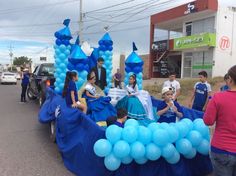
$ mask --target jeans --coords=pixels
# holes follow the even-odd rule
[[[26,101],[26,93],[28,85],[22,84],[21,83],[22,88],[21,99],[22,103],[24,101]]]
[[[115,88],[120,87],[118,88],[122,89],[121,85],[121,81],[117,81],[115,80],[114,84],[115,82]]]
[[[213,167],[214,172],[214,176],[236,176],[236,156],[234,155],[226,154],[222,154],[211,152],[210,155],[211,160]]]

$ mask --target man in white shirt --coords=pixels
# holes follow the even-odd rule
[[[169,72],[169,80],[165,81],[163,85],[163,89],[165,87],[171,87],[173,91],[174,100],[176,100],[180,94],[180,87],[181,89],[180,84],[176,79],[176,74],[175,72],[171,72],[170,74]]]

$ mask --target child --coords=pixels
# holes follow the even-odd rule
[[[28,69],[24,69],[23,71],[22,78],[22,84],[21,82],[22,89],[21,98],[21,102],[26,102],[26,93],[29,82],[30,75],[29,74]]]
[[[225,73],[224,80],[226,84],[220,88],[220,91],[225,91],[229,90],[228,82],[229,78],[229,76],[230,75],[226,74]]]
[[[81,109],[85,114],[87,110],[87,109],[85,105],[81,104],[81,103],[78,99],[78,93],[75,82],[78,80],[78,76],[77,73],[72,71],[73,72],[68,71],[66,74],[66,78],[63,93],[63,97],[65,97],[67,105],[73,107],[73,108],[77,108]]]
[[[162,90],[162,95],[164,100],[161,102],[157,108],[157,113],[160,117],[158,121],[159,122],[168,122],[166,123],[176,122],[176,117],[181,118],[183,117],[183,112],[181,107],[178,103],[177,101],[173,101],[173,91],[171,87],[164,87]]]
[[[121,108],[122,109],[118,109],[117,112],[117,117],[113,116],[107,118],[106,122],[107,124],[107,126],[109,126],[113,124],[114,124],[122,128],[124,128],[124,124],[127,119],[127,112],[126,110]]]
[[[205,111],[210,95],[211,91],[211,87],[209,83],[207,83],[207,78],[208,76],[206,71],[202,71],[198,73],[200,82],[198,82],[195,84],[193,94],[189,106],[190,108],[192,104],[192,109],[194,109],[200,111]]]
[[[87,97],[92,98],[93,98],[97,99],[101,96],[97,94],[96,87],[95,88],[96,77],[95,73],[93,71],[91,72],[87,75],[87,81],[88,81],[85,87],[85,91],[87,92],[85,92]]]

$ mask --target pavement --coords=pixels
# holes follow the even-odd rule
[[[0,85],[0,176],[72,176],[73,174],[68,171],[64,166],[59,152],[55,143],[51,142],[49,135],[49,125],[44,125],[39,123],[38,120],[39,105],[34,101],[30,101],[27,103],[19,103],[21,88],[19,84],[17,85]]]

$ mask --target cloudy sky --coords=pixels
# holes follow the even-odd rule
[[[12,0],[4,1],[0,0],[0,63],[9,63],[9,47],[12,46],[14,56],[20,56],[24,55],[32,58],[36,63],[40,56],[46,56],[52,59],[53,51],[52,47],[55,40],[53,33],[63,27],[62,23],[65,18],[71,18],[71,23],[70,28],[75,40],[79,27],[79,0]],[[132,48],[131,43],[134,41],[139,49],[139,54],[148,53],[149,43],[149,27],[150,15],[178,5],[192,1],[193,0],[108,0],[83,0],[84,25],[83,30],[83,39],[89,42],[93,47],[97,47],[97,41],[104,35],[104,27],[109,27],[111,36],[114,42],[114,52],[117,60],[119,54],[128,54]],[[228,4],[235,4],[234,0],[223,0]]]

